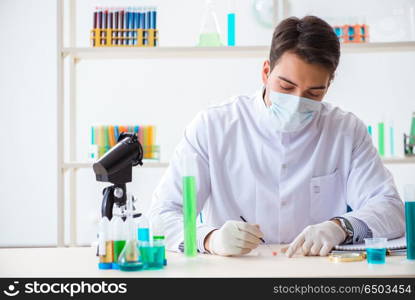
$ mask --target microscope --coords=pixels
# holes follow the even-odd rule
[[[139,165],[143,165],[143,149],[139,141],[136,133],[126,132],[120,133],[120,135],[115,146],[110,150],[101,158],[93,164],[93,169],[96,176],[96,180],[100,182],[108,182],[113,184],[103,189],[103,197],[101,209],[101,213],[102,217],[107,217],[110,221],[113,216],[114,203],[121,211],[121,216],[125,221],[127,206],[127,196],[126,183],[131,182],[132,180],[132,167]],[[142,214],[136,214],[132,217],[138,217]]]

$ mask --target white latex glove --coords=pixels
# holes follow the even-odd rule
[[[292,257],[297,251],[301,247],[303,255],[314,255],[327,256],[334,246],[341,244],[347,237],[346,233],[339,225],[332,221],[328,221],[315,225],[307,226],[297,237],[289,246],[283,249],[288,257]]]
[[[262,238],[263,234],[260,230],[258,225],[254,225],[239,221],[227,221],[220,229],[212,232],[209,242],[209,248],[211,253],[224,256],[240,255],[249,253],[249,252],[257,247],[261,242],[260,238]]]

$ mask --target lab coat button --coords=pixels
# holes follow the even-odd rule
[[[282,164],[282,168],[285,169],[286,169],[287,165],[286,164]]]
[[[314,193],[318,194],[319,192],[320,194],[320,187],[318,186],[313,186],[313,189]]]

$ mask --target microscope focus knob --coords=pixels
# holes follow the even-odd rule
[[[124,194],[123,190],[120,188],[115,188],[114,191],[114,196],[117,198],[122,198]]]

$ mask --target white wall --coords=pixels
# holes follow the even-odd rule
[[[56,245],[56,93],[56,44],[55,40],[56,30],[55,0],[42,1],[42,7],[36,0],[0,0],[0,140],[0,246],[45,245]]]
[[[157,126],[163,161],[169,160],[185,126],[198,111],[211,104],[224,101],[232,95],[253,93],[260,85],[260,69],[264,59],[146,60],[81,61],[78,65],[78,79],[77,110],[79,117],[77,159],[84,162],[87,158],[90,125],[98,123],[152,123]],[[47,14],[47,20],[38,25],[50,34],[31,38],[37,47],[31,47],[30,53],[47,54],[39,60],[28,58],[26,49],[10,44],[0,48],[0,98],[1,108],[0,128],[10,128],[2,133],[3,141],[10,140],[10,131],[19,127],[3,126],[19,119],[20,134],[24,133],[24,125],[46,130],[42,144],[36,148],[31,148],[31,153],[42,155],[40,160],[25,162],[19,160],[19,169],[30,173],[30,177],[13,180],[17,175],[13,168],[13,162],[6,157],[15,157],[16,150],[10,146],[2,147],[1,153],[0,185],[9,188],[0,192],[0,225],[15,224],[9,232],[0,234],[0,246],[15,244],[45,244],[55,242],[56,225],[55,176],[56,172],[55,105],[55,41],[54,37],[55,11],[54,1],[44,1],[41,9],[34,7],[20,15],[15,13],[35,1],[10,1],[0,0],[0,22],[5,23],[0,28],[0,37],[4,40],[15,33],[14,15],[33,23]],[[415,110],[415,100],[412,92],[413,72],[415,65],[415,53],[381,53],[375,54],[347,54],[342,56],[336,78],[326,100],[353,112],[367,122],[376,122],[381,115],[387,112],[395,121],[397,134],[409,129],[410,112]],[[157,5],[159,9],[160,46],[193,46],[197,38],[203,5],[203,0],[155,1],[133,0],[103,1],[78,1],[77,46],[89,46],[88,40],[92,9],[98,5],[105,6]],[[406,7],[415,0],[379,1],[350,1],[306,0],[292,0],[289,9],[290,13],[300,16],[311,12],[328,18],[341,14],[370,13],[372,20],[379,22],[380,16],[396,7]],[[98,214],[101,200],[101,190],[106,185],[96,183],[91,170],[83,170],[79,172],[78,214],[79,218],[78,231],[79,243],[89,244],[95,237],[94,217]],[[237,31],[237,44],[242,45],[269,45],[272,31],[257,24],[252,14],[252,0],[238,0]],[[136,169],[134,171],[134,182],[129,185],[130,190],[140,198],[143,212],[147,209],[152,191],[163,173],[162,169]],[[17,234],[22,231],[15,213],[9,213],[19,208],[24,216],[34,211],[39,200],[43,204],[37,212],[48,218],[29,217],[33,230],[40,233],[23,238]],[[389,167],[395,175],[398,187],[412,179],[415,166],[405,165]],[[218,1],[217,9],[222,31],[225,34],[225,13],[226,1]],[[28,192],[24,200],[12,193],[11,187]],[[22,141],[12,141],[13,146],[22,145]],[[35,139],[31,134],[28,140],[34,143]],[[24,69],[25,64],[37,66]],[[42,169],[42,180],[37,174]],[[383,37],[377,33],[377,37],[380,41]],[[13,179],[8,174],[16,174]],[[42,118],[37,117],[42,112]]]

